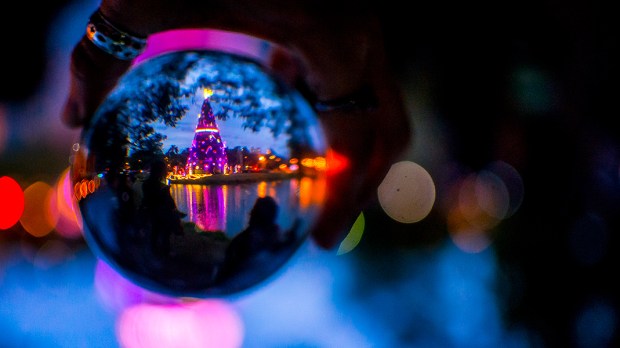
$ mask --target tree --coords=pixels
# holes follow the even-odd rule
[[[165,155],[168,157],[173,157],[179,154],[179,150],[178,146],[174,145],[171,145],[167,151],[166,151]]]

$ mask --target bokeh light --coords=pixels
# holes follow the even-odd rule
[[[447,203],[447,210],[446,215],[448,231],[453,243],[465,252],[474,253],[484,250],[493,242],[493,230],[503,221],[514,214],[522,203],[524,191],[522,179],[518,172],[506,162],[497,161],[491,163],[478,172],[474,172],[458,177],[447,191],[443,198]]]
[[[613,304],[608,299],[602,298],[595,298],[589,300],[581,309],[574,323],[575,342],[577,347],[609,347],[614,346],[613,339],[617,332],[618,328],[618,314],[614,308]]]
[[[450,188],[448,196],[453,198],[449,202],[450,207],[447,213],[447,226],[450,238],[455,245],[463,251],[470,253],[477,253],[487,248],[491,242],[486,233],[487,227],[495,224],[497,219],[491,217],[482,210],[477,203],[475,192],[476,175],[471,175],[459,181]]]
[[[489,172],[496,176],[496,178],[500,179],[504,187],[506,188],[508,196],[508,209],[505,214],[504,218],[509,218],[517,212],[523,202],[524,196],[524,185],[523,180],[520,174],[513,166],[506,162],[502,161],[495,161],[486,166],[486,172]]]
[[[347,235],[340,244],[336,254],[340,255],[345,254],[353,250],[360,242],[364,232],[365,226],[365,218],[363,213],[360,213]]]
[[[326,168],[328,175],[333,175],[337,174],[346,169],[349,165],[349,159],[345,156],[339,153],[332,149],[328,149],[326,156],[326,161],[327,165]]]
[[[25,230],[33,236],[38,237],[42,237],[48,235],[54,228],[58,219],[51,211],[50,206],[51,200],[55,199],[53,188],[48,184],[41,181],[37,181],[24,190],[24,211],[20,221]]]
[[[491,181],[491,175],[485,176],[475,173],[462,180],[459,185],[457,206],[462,217],[466,220],[465,223],[477,229],[486,231],[496,226],[504,216],[505,212],[506,196],[495,195],[496,192],[502,193],[505,190],[494,190],[492,185],[497,185],[497,182]]]
[[[378,194],[379,202],[386,214],[395,220],[404,223],[412,223],[417,222],[425,218],[430,212],[434,204],[436,195],[434,182],[429,173],[422,167],[416,163],[409,161],[401,161],[393,165],[378,188]]]
[[[15,225],[20,218],[24,210],[24,194],[20,186],[12,177],[5,176],[0,178],[0,229],[7,229]]]
[[[468,253],[478,253],[483,251],[491,245],[492,241],[488,235],[485,231],[479,230],[472,228],[466,229],[462,228],[464,229],[452,230],[450,232],[450,236],[453,243],[461,250]]]
[[[206,300],[202,301],[194,301],[176,305],[139,304],[129,308],[122,313],[117,324],[117,333],[119,341],[124,348],[211,348],[236,348],[241,346],[243,339],[243,325],[239,316],[233,307],[225,301],[219,300]]]
[[[504,219],[507,215],[510,203],[508,189],[501,179],[494,174],[488,171],[481,171],[476,178],[475,189],[475,194],[478,204],[483,211],[493,217],[500,219]]]
[[[473,253],[479,252],[487,248],[492,243],[488,232],[499,223],[500,219],[490,214],[482,208],[480,201],[486,202],[485,205],[493,212],[493,202],[495,198],[487,193],[495,191],[485,186],[489,183],[483,179],[478,181],[479,177],[476,173],[473,173],[456,182],[450,190],[449,196],[454,198],[449,203],[450,207],[447,214],[447,225],[449,234],[454,244],[459,247],[462,251]]]

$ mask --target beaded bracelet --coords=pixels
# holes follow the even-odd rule
[[[147,39],[130,34],[119,29],[113,25],[97,10],[91,16],[87,25],[86,31],[86,35],[93,44],[105,52],[121,60],[132,60],[142,53],[146,47]]]

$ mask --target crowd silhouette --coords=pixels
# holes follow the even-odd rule
[[[142,206],[147,216],[151,231],[150,240],[150,245],[156,255],[168,255],[170,252],[170,239],[172,235],[183,235],[183,226],[180,219],[187,215],[179,211],[175,202],[170,193],[170,187],[163,182],[167,174],[166,163],[162,160],[155,160],[151,165],[150,174],[142,185]]]

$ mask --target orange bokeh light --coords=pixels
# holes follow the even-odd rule
[[[20,219],[21,224],[27,232],[36,237],[42,237],[48,235],[54,228],[57,221],[57,216],[53,215],[50,208],[51,199],[55,199],[54,190],[49,184],[39,181],[34,183],[24,190],[24,211]]]

